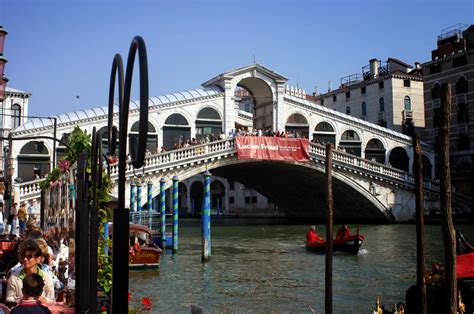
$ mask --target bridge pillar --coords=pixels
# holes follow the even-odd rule
[[[135,182],[133,178],[132,177],[130,184],[130,212],[132,212],[132,215],[130,215],[130,220],[132,220],[133,214],[136,210],[135,206],[136,192],[135,188],[136,188]]]
[[[179,181],[177,176],[174,176],[172,180],[173,180],[173,236],[172,240],[173,246],[172,252],[175,253],[178,251],[178,208],[179,186]]]
[[[142,206],[141,199],[142,189],[142,185],[141,181],[138,181],[136,186],[137,188],[137,203],[138,219],[138,223],[141,224],[142,224]]]
[[[153,185],[152,181],[148,181],[147,186],[147,198],[148,216],[148,225],[151,232],[152,229],[153,203],[153,198],[152,191]]]
[[[202,228],[202,261],[204,262],[210,259],[211,255],[211,235],[210,206],[210,177],[211,175],[209,171],[204,172],[204,198],[203,205],[201,213],[202,219],[201,218]]]
[[[166,247],[166,197],[165,184],[166,182],[164,178],[161,178],[160,183],[160,231],[161,243],[163,251]]]

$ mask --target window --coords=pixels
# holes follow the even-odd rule
[[[257,197],[256,196],[252,196],[251,198],[251,202],[252,204],[256,204],[257,202]]]
[[[251,197],[245,197],[245,202],[246,204],[250,204],[251,202]]]
[[[405,96],[404,101],[404,109],[407,110],[412,110],[411,107],[411,100],[409,96]]]
[[[336,102],[337,100],[337,96],[335,95],[333,95],[333,102]]]
[[[366,87],[364,86],[362,87],[361,88],[361,94],[366,94]]]
[[[362,102],[361,107],[362,116],[366,116],[367,114],[366,102]]]
[[[349,115],[351,114],[351,108],[352,107],[348,106],[346,108],[346,114]]]
[[[234,201],[234,197],[229,197],[229,202],[230,204],[234,204],[235,200]]]
[[[349,91],[345,93],[346,97],[346,99],[350,98],[350,91]]]
[[[384,87],[384,81],[381,81],[377,84],[379,85],[379,89],[385,88]]]
[[[16,128],[20,125],[21,119],[21,108],[18,104],[14,104],[11,108],[12,114],[12,118],[11,116],[12,122],[12,128]]]
[[[440,108],[434,108],[433,111],[434,111],[433,120],[433,127],[438,127],[440,124],[440,119],[441,117],[440,112]]]
[[[460,94],[467,93],[468,91],[468,83],[464,76],[461,76],[456,83],[455,87],[456,91],[456,94]]]
[[[404,82],[404,87],[410,87],[411,85],[411,81],[409,79],[405,79]]]
[[[441,87],[439,83],[435,83],[435,84],[432,89],[431,92],[431,97],[434,101],[434,99],[439,99],[440,97],[440,95]]]
[[[229,180],[229,189],[233,190],[234,188],[235,190],[235,181],[233,180]]]
[[[458,123],[460,124],[465,123],[469,123],[469,112],[466,103],[459,103],[458,106],[458,110],[457,114],[458,118]]]
[[[384,99],[382,96],[379,100],[379,112],[385,112]]]

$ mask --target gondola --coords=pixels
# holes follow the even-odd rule
[[[358,234],[341,239],[333,240],[333,252],[337,252],[337,251],[350,253],[353,254],[358,254],[361,245],[364,240],[364,236]],[[327,244],[326,240],[322,240],[324,241],[310,243],[306,242],[306,250],[309,251],[325,253],[326,249],[326,244]]]

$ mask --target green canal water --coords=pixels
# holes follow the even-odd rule
[[[201,264],[201,242],[200,227],[181,227],[179,253],[174,255],[169,252],[162,255],[160,269],[130,271],[130,290],[135,300],[144,296],[150,297],[154,304],[153,311],[157,313],[189,313],[191,304],[200,305],[212,313],[225,312],[244,312],[311,313],[310,307],[320,313],[324,313],[324,292],[325,256],[305,251],[303,242],[308,226],[294,225],[275,226],[212,226],[212,256],[209,262]],[[335,253],[333,259],[333,313],[371,313],[376,296],[380,296],[383,305],[391,309],[394,303],[404,302],[406,289],[416,282],[416,235],[415,225],[360,225],[360,232],[366,237],[358,255]],[[426,229],[427,265],[444,261],[441,226],[429,225]],[[474,225],[458,226],[469,242],[474,243]],[[318,226],[318,235],[325,236],[324,226]],[[355,232],[356,226],[350,225],[351,231]]]

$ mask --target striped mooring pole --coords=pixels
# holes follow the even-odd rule
[[[164,178],[161,178],[160,183],[160,216],[161,220],[160,227],[160,233],[162,249],[164,250],[166,247],[166,205],[165,184],[166,182]]]
[[[133,213],[136,212],[135,204],[136,196],[136,185],[134,180],[132,177],[130,184],[130,213],[131,211],[132,215],[130,215],[130,221],[133,221]]]
[[[172,237],[173,248],[172,250],[175,254],[178,250],[178,206],[179,188],[179,184],[178,177],[174,176],[172,180],[173,180],[173,239]]]
[[[142,189],[142,185],[141,181],[138,181],[136,185],[137,189],[137,203],[138,219],[138,223],[141,224],[142,224],[142,204],[141,199]]]
[[[148,181],[147,186],[147,197],[148,215],[148,225],[151,232],[152,229],[152,220],[153,206],[153,202],[152,191],[153,185],[152,181]]]
[[[202,261],[205,262],[209,260],[211,256],[211,235],[210,206],[210,179],[211,175],[209,171],[204,172],[204,199],[202,211]]]

